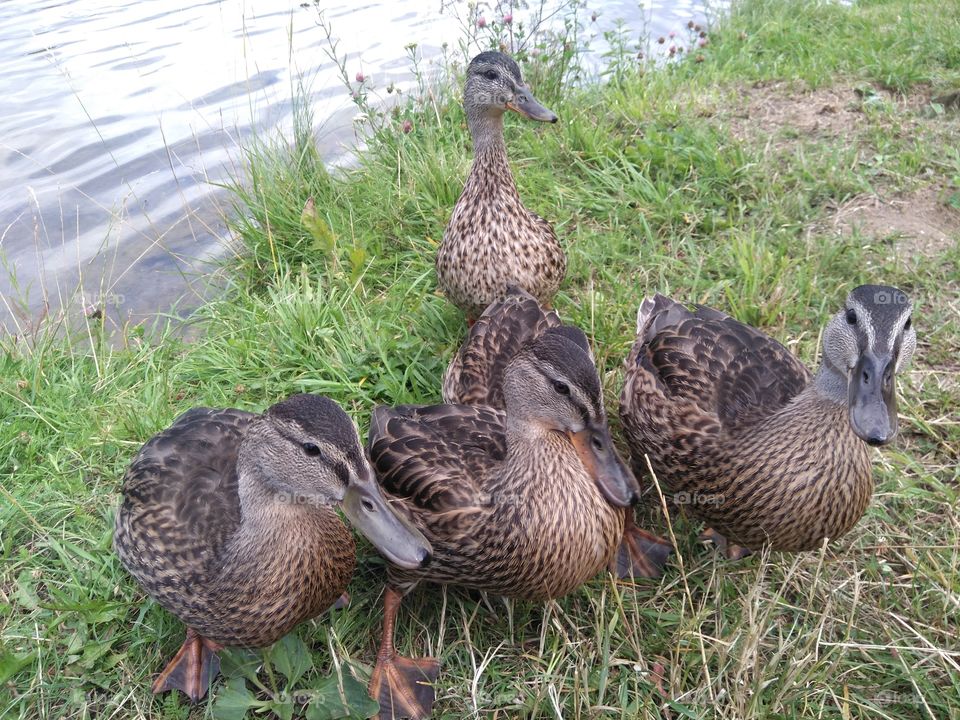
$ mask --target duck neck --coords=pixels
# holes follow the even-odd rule
[[[844,374],[824,360],[813,381],[808,388],[808,391],[825,401],[839,405],[848,405],[848,381]]]
[[[511,198],[519,199],[512,173],[510,169],[503,132],[503,115],[474,113],[468,115],[468,124],[474,147],[474,160],[464,191],[476,190],[478,195],[486,197],[494,194],[505,193]],[[500,197],[497,202],[504,203],[504,198]]]
[[[518,486],[512,487],[511,492],[536,499],[536,504],[540,505],[546,491],[554,487],[559,480],[556,476],[573,458],[566,457],[567,443],[561,435],[544,427],[538,423],[512,418],[508,416],[505,427],[507,451],[503,477],[523,477],[527,480]]]
[[[260,452],[255,452],[253,448],[257,441],[257,428],[254,424],[248,431],[238,450],[237,462],[238,490],[242,519],[242,529],[260,524],[263,519],[264,511],[276,504],[279,497],[272,487],[274,484],[272,475]]]
[[[469,131],[471,135],[476,157],[493,153],[506,157],[506,149],[503,131],[503,114],[487,113],[476,111],[468,112],[467,117]]]

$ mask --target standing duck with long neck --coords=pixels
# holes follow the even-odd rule
[[[509,109],[531,120],[554,123],[558,117],[538,102],[524,83],[517,63],[504,53],[488,51],[475,56],[467,69],[464,91],[464,106],[474,147],[474,162],[462,193],[455,206],[436,260],[439,286],[451,301],[463,310],[471,324],[489,304],[504,297],[509,286],[518,286],[545,304],[551,300],[565,275],[566,257],[549,222],[523,207],[508,160],[503,131],[503,116]]]

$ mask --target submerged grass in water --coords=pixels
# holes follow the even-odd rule
[[[900,381],[902,436],[874,457],[877,489],[868,513],[849,535],[818,554],[761,554],[734,564],[695,542],[697,526],[681,517],[671,519],[680,557],[661,582],[620,583],[602,576],[566,598],[546,605],[514,603],[424,585],[410,596],[399,613],[399,651],[442,658],[436,716],[613,717],[957,717],[960,692],[960,519],[958,515],[960,280],[957,276],[960,190],[957,115],[932,108],[926,99],[960,84],[960,8],[946,3],[896,1],[855,4],[747,0],[689,57],[659,71],[619,67],[615,83],[583,89],[531,83],[562,121],[547,128],[508,118],[507,140],[521,195],[529,207],[554,222],[571,262],[556,306],[564,318],[583,327],[593,341],[612,419],[639,301],[655,290],[724,309],[780,338],[811,366],[817,355],[820,328],[851,288],[866,281],[898,285],[913,297],[920,346],[914,366]],[[149,683],[183,639],[179,622],[145,598],[109,549],[119,477],[140,444],[187,408],[201,404],[260,409],[297,390],[327,394],[341,403],[364,429],[375,403],[439,402],[441,373],[464,334],[463,317],[435,291],[434,254],[471,162],[469,137],[454,93],[440,89],[437,104],[421,111],[405,106],[371,141],[356,168],[331,174],[322,165],[303,114],[294,142],[251,146],[248,174],[236,188],[233,232],[243,248],[227,293],[198,312],[196,341],[132,335],[119,350],[98,336],[5,341],[0,361],[0,711],[4,717],[201,717],[212,711],[205,703],[192,710],[174,695],[152,698]],[[306,623],[296,632],[310,653],[297,687],[315,690],[336,670],[366,681],[378,639],[383,562],[363,543],[349,608]],[[930,244],[842,219],[854,204],[879,213],[875,199],[906,204],[919,197],[934,198],[920,207],[947,239]],[[302,707],[273,671],[248,688],[282,718]],[[669,532],[658,507],[641,509],[646,526]]]

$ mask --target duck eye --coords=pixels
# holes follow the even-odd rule
[[[302,448],[306,455],[313,457],[320,455],[320,448],[315,444],[311,442],[307,442],[302,444]]]
[[[852,308],[846,310],[846,320],[848,324],[853,325],[857,324],[857,316],[856,311]]]
[[[487,70],[484,74],[487,79],[494,81],[498,79],[498,74],[496,70]]]
[[[561,395],[568,396],[570,395],[570,390],[569,386],[565,382],[559,381],[554,381],[553,386],[554,390]]]
[[[912,316],[908,317],[904,326],[904,331],[908,331],[911,327],[912,323]]]

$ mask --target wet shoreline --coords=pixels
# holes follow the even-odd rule
[[[0,178],[9,189],[0,200],[0,327],[19,334],[65,308],[74,317],[102,314],[110,330],[143,322],[172,311],[184,318],[209,295],[205,275],[229,252],[224,213],[229,211],[229,196],[218,185],[243,176],[243,147],[255,137],[272,137],[289,130],[296,85],[304,78],[316,124],[315,135],[327,163],[343,162],[355,149],[354,107],[338,74],[313,4],[226,0],[181,8],[165,1],[149,5],[74,0],[46,6],[36,0],[13,0],[0,8],[0,80],[15,112],[0,120]],[[463,32],[459,19],[408,1],[386,7],[376,3],[324,14],[351,71],[357,67],[381,93],[390,84],[409,90],[413,81],[404,45],[415,41],[428,74],[437,70],[432,63],[443,55],[437,37],[455,44]],[[688,2],[650,2],[645,10],[628,3],[612,3],[593,22],[587,9],[580,18],[598,45],[619,16],[634,37],[681,27],[688,18],[703,18],[699,4]]]

